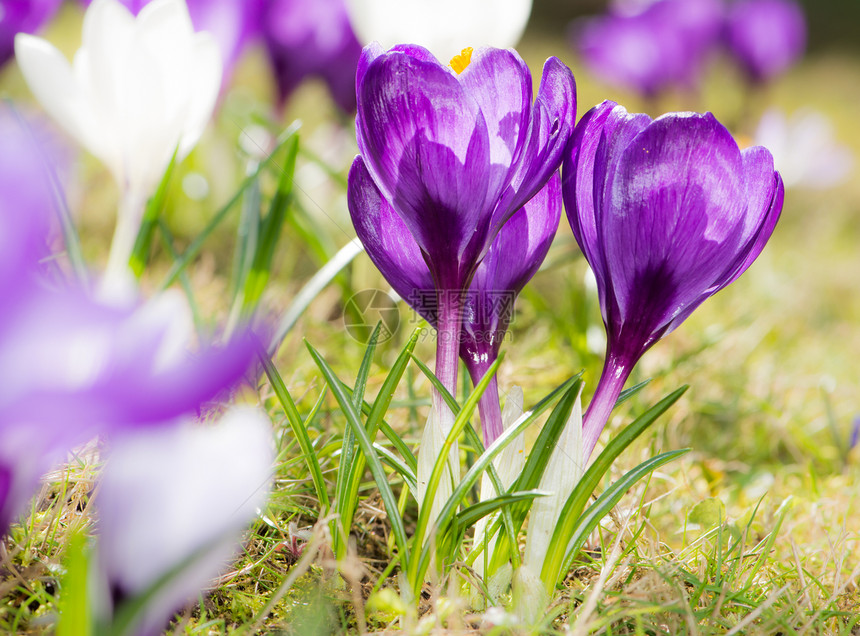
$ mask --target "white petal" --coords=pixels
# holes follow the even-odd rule
[[[271,479],[271,431],[268,418],[257,409],[238,407],[231,410],[217,425],[210,427],[184,425],[163,430],[144,432],[115,444],[102,476],[98,500],[100,533],[99,546],[100,566],[105,582],[117,585],[127,594],[139,593],[176,565],[203,547],[214,546],[157,595],[148,606],[147,620],[159,628],[172,610],[197,594],[221,568],[238,546],[238,534],[256,514],[266,499]]]
[[[15,50],[16,58],[24,78],[33,94],[43,107],[69,134],[82,141],[75,110],[80,101],[80,95],[72,73],[71,67],[65,57],[52,45],[42,38],[26,34],[20,33],[15,36]]]
[[[425,46],[441,60],[448,60],[466,47],[494,46],[500,48],[510,47],[516,44],[521,36],[531,12],[532,0],[440,0],[434,3],[423,0],[347,0],[351,21],[360,40],[364,43],[378,41],[385,49],[400,43],[412,43]]]
[[[219,94],[223,76],[221,56],[217,41],[209,33],[200,33],[195,36],[191,57],[193,61],[193,74],[185,80],[189,85],[191,99],[189,105],[180,142],[180,156],[185,156],[198,141],[211,117]]]

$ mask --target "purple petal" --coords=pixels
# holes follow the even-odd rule
[[[576,87],[573,75],[569,69],[555,57],[550,57],[545,63],[538,93],[532,112],[530,125],[524,149],[512,177],[510,186],[504,193],[493,214],[493,224],[496,229],[500,228],[514,212],[520,208],[543,187],[549,178],[560,166],[565,149],[574,129],[576,110]]]
[[[753,147],[742,151],[747,187],[747,220],[744,237],[747,247],[739,253],[737,261],[727,272],[724,281],[719,284],[720,290],[736,280],[757,258],[770,238],[780,217],[784,199],[784,185],[781,177],[774,169],[772,156],[764,147]]]
[[[23,118],[10,107],[0,105],[0,292],[5,308],[0,314],[0,329],[17,297],[31,285],[30,275],[35,273],[39,260],[47,254],[46,245],[54,202],[51,195],[52,187],[48,179],[48,162],[55,162],[57,153],[49,143],[40,143]]]
[[[515,213],[498,234],[476,272],[467,295],[463,319],[463,336],[460,353],[471,372],[479,367],[491,357],[495,359],[513,315],[514,303],[518,294],[539,269],[548,251],[557,230],[561,214],[561,181],[557,172],[547,183],[525,206]]]
[[[419,299],[426,293],[436,291],[430,271],[418,246],[405,224],[381,194],[369,174],[361,157],[357,157],[350,171],[348,181],[348,195],[349,209],[356,232],[370,258],[396,292],[433,325],[436,316]]]
[[[453,74],[437,63],[420,60],[397,50],[379,56],[369,64],[359,90],[358,143],[366,166],[383,195],[391,202],[428,258],[437,284],[447,288],[461,288],[471,275],[477,256],[463,254],[473,238],[486,236],[489,212],[498,193],[488,190],[490,175],[489,140],[485,121],[476,101],[470,97]],[[475,251],[486,249],[482,239]]]
[[[606,101],[585,114],[575,130],[562,170],[563,180],[563,194],[569,222],[576,240],[595,274],[598,284],[602,315],[607,322],[611,321],[610,314],[614,314],[615,300],[607,281],[609,276],[604,250],[604,245],[598,229],[602,223],[604,193],[608,183],[607,175],[614,171],[622,152],[633,138],[651,123],[651,118],[643,114],[630,114],[621,106],[611,101]]]
[[[507,182],[520,159],[528,132],[532,99],[531,75],[527,66],[515,51],[503,49],[483,49],[473,54],[471,62],[459,76],[459,80],[471,97],[477,102],[487,124],[490,148],[490,163],[501,168],[493,171],[489,191],[500,191]]]
[[[710,115],[664,115],[634,138],[622,155],[616,172],[609,175],[602,229],[608,273],[614,284],[620,323],[634,322],[634,329],[642,338],[658,330],[712,287],[734,259],[742,243],[745,207],[743,201],[745,190],[740,152],[730,134]],[[647,315],[642,313],[643,306],[649,309]]]

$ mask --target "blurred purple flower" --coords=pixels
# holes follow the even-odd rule
[[[98,607],[104,621],[124,610],[126,600],[133,604],[163,577],[179,566],[186,566],[148,598],[124,633],[141,635],[162,634],[173,611],[197,596],[239,550],[241,534],[266,500],[270,486],[273,457],[270,422],[264,411],[248,407],[232,407],[215,426],[194,426],[189,423],[156,431],[140,431],[121,440],[112,447],[98,486],[98,564],[102,591],[94,597],[101,602],[111,599],[112,607]]]
[[[361,51],[361,47],[351,27],[343,0],[268,0],[262,22],[263,33],[276,78],[279,101],[281,106],[307,76],[318,76],[325,81],[336,104],[345,112],[354,112],[356,107],[355,90],[355,71]]]
[[[859,439],[860,441],[860,416],[856,416],[853,421],[852,427],[849,439],[848,451],[853,450],[857,445]]]
[[[514,50],[481,49],[458,60],[459,73],[441,63],[424,48],[405,44],[386,52],[373,43],[364,49],[356,77],[358,104],[356,124],[360,154],[350,171],[348,197],[353,218],[367,212],[369,199],[386,199],[414,240],[430,272],[438,297],[436,374],[450,392],[456,389],[458,347],[463,299],[477,269],[502,226],[542,188],[557,168],[572,130],[575,114],[575,83],[570,70],[554,57],[546,62],[536,101],[532,105],[532,84],[529,69]],[[451,425],[450,412],[438,394],[436,405],[445,434]]]
[[[205,347],[193,358],[186,352],[189,334],[177,320],[177,302],[175,296],[163,295],[144,305],[119,309],[94,302],[84,290],[49,281],[40,262],[50,256],[46,243],[52,203],[50,185],[45,182],[43,158],[30,136],[4,107],[0,112],[0,295],[4,302],[0,318],[0,469],[3,495],[0,499],[0,534],[34,491],[38,478],[73,447],[100,433],[111,433],[129,427],[158,424],[195,410],[240,379],[254,357],[252,334],[243,334],[222,348]]]
[[[205,31],[211,33],[217,43],[222,56],[223,70],[222,87],[226,87],[237,62],[248,45],[259,36],[261,15],[264,0],[185,0],[190,14],[195,31]],[[117,0],[135,15],[153,0]],[[87,7],[93,0],[80,0]]]
[[[463,314],[458,351],[476,385],[496,359],[513,315],[514,303],[517,295],[538,270],[546,255],[557,230],[561,212],[560,178],[556,172],[539,192],[502,227],[476,272],[463,301]],[[430,271],[417,244],[403,221],[389,203],[381,196],[365,170],[352,183],[353,195],[350,199],[350,211],[357,234],[369,256],[397,293],[433,326],[437,325],[437,294]],[[496,379],[494,377],[479,404],[485,444],[490,444],[503,430]]]
[[[0,66],[4,65],[14,54],[14,38],[17,33],[35,33],[54,16],[63,0],[0,0]]]
[[[703,301],[738,278],[758,256],[773,231],[782,209],[784,189],[769,152],[761,146],[740,150],[728,131],[711,114],[671,113],[652,121],[646,114],[632,114],[608,100],[587,113],[578,124],[563,165],[563,198],[573,233],[595,274],[608,341],[604,370],[584,421],[584,458],[590,454],[634,365],[649,347],[680,325]]]
[[[803,11],[798,4],[790,0],[741,0],[732,5],[727,18],[725,35],[727,46],[752,81],[764,82],[788,69],[804,52],[806,40],[806,23]]]
[[[644,7],[639,13],[617,12],[575,23],[572,32],[573,38],[589,69],[603,80],[637,91],[643,95],[651,97],[672,86],[693,87],[697,85],[704,62],[719,38],[723,16],[723,8],[720,0],[661,0]]]

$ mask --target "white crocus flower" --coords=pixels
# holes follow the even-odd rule
[[[835,186],[847,178],[854,166],[854,158],[850,149],[836,140],[831,122],[822,114],[813,110],[803,109],[796,112],[788,119],[782,111],[771,109],[764,113],[755,134],[754,144],[766,147],[773,154],[775,168],[779,171],[787,188],[796,187],[815,189],[825,189]]]
[[[559,520],[560,514],[568,498],[585,471],[585,462],[583,455],[581,391],[557,445],[549,460],[540,483],[540,490],[550,494],[534,500],[530,511],[525,550],[522,566],[515,575],[514,587],[515,605],[520,616],[528,623],[534,622],[546,606],[547,602],[545,588],[539,577],[552,535]]]
[[[136,18],[118,0],[94,0],[84,15],[82,43],[71,65],[55,47],[42,38],[20,33],[15,38],[16,57],[28,86],[46,110],[63,128],[109,168],[123,193],[106,278],[126,275],[126,268],[147,198],[151,195],[175,152],[181,161],[198,141],[214,109],[222,77],[222,61],[216,40],[208,33],[194,31],[184,0],[155,0],[143,8]]]
[[[533,0],[346,0],[353,28],[364,45],[376,40],[386,49],[396,44],[407,43],[418,44],[427,48],[441,60],[449,60],[467,47],[491,46],[501,48],[513,47],[520,39],[531,12]]]
[[[117,603],[142,594],[163,576],[183,564],[188,565],[153,595],[146,604],[144,622],[134,633],[160,633],[173,611],[194,597],[211,581],[238,550],[240,535],[265,502],[270,488],[273,457],[270,421],[261,410],[249,407],[233,407],[215,426],[196,426],[189,424],[142,432],[118,440],[109,457],[98,490],[99,532],[98,552],[101,581]]]

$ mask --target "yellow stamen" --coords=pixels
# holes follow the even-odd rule
[[[450,62],[451,68],[458,74],[462,73],[470,63],[473,50],[473,47],[467,47],[462,50],[460,54],[453,57]]]

